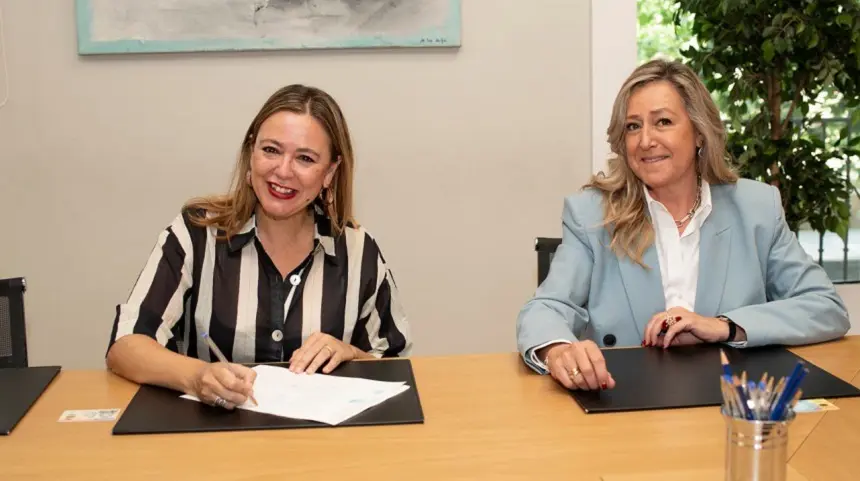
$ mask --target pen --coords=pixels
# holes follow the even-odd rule
[[[211,338],[204,331],[201,336],[216,356],[220,362],[228,363],[228,361],[224,355]],[[255,404],[253,405],[258,406],[258,403],[252,394],[249,399]]]
[[[744,389],[744,384],[741,382],[739,382],[734,385],[740,399],[740,403],[744,414],[746,419],[750,420],[754,419],[753,413],[749,406],[749,398],[747,394]],[[745,371],[742,376],[745,377]]]
[[[798,361],[793,370],[787,377],[782,377],[776,384],[774,378],[764,373],[759,381],[747,380],[748,375],[746,371],[740,372],[740,376],[732,374],[726,353],[720,350],[720,359],[722,370],[720,377],[724,408],[725,412],[733,417],[752,420],[784,421],[787,412],[797,404],[802,396],[801,384],[809,370],[803,360]]]
[[[732,377],[732,373],[727,356],[722,348],[720,351],[720,358],[724,377],[731,382]]]
[[[772,420],[781,420],[784,414],[786,409],[798,390],[800,384],[805,376],[809,371],[805,366],[804,361],[799,361],[794,369],[787,379],[783,390],[777,399],[770,418]]]

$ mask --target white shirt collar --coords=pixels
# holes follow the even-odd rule
[[[712,198],[709,183],[703,180],[701,184],[701,203],[699,208],[693,216],[693,220],[701,218],[699,224],[708,216],[712,209]],[[653,218],[655,208],[659,207],[668,213],[668,211],[663,204],[653,198],[650,194],[647,186],[643,185],[643,189],[649,210]]]

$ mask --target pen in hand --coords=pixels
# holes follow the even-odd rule
[[[208,335],[208,333],[202,333],[201,336],[210,348],[214,353],[220,362],[228,364],[229,362],[221,351],[214,342]],[[249,397],[252,402],[253,402],[254,406],[258,406],[258,403],[252,393]]]

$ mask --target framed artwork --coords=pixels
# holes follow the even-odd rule
[[[344,48],[414,47],[459,47],[461,42],[461,0],[76,0],[76,16],[79,54],[85,54],[274,50]]]

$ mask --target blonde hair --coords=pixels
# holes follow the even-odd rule
[[[315,203],[321,206],[330,220],[332,235],[337,237],[347,225],[358,225],[353,216],[353,202],[352,198],[354,162],[353,150],[347,123],[338,105],[330,95],[317,88],[296,84],[281,88],[269,97],[250,124],[244,137],[232,178],[230,191],[226,194],[192,199],[184,205],[190,212],[191,222],[201,226],[212,226],[225,232],[225,237],[229,238],[239,232],[254,212],[258,200],[253,189],[246,181],[257,136],[264,121],[274,114],[283,111],[310,115],[322,125],[330,140],[331,161],[339,163],[330,187],[322,191]]]
[[[613,156],[608,161],[607,173],[601,172],[593,176],[583,188],[594,188],[602,192],[604,207],[604,226],[611,226],[611,240],[610,247],[619,257],[626,256],[644,267],[642,257],[645,251],[654,241],[654,232],[648,216],[648,211],[642,182],[628,166],[626,151],[625,129],[628,102],[632,94],[643,86],[656,81],[666,81],[673,85],[679,94],[696,132],[703,140],[703,145],[697,155],[697,170],[702,179],[710,184],[736,183],[738,176],[730,162],[726,149],[726,134],[718,109],[705,86],[693,70],[680,62],[663,60],[653,60],[636,68],[623,84],[614,102],[611,119],[607,134]]]

